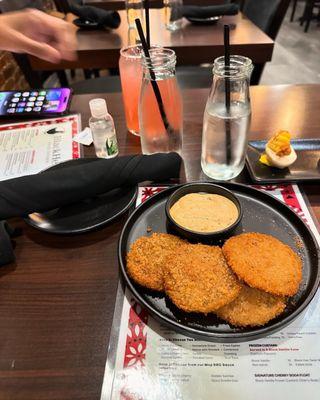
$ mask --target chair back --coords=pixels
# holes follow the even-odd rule
[[[69,0],[54,0],[55,5],[57,10],[61,12],[66,14],[66,13],[70,12]]]
[[[290,0],[246,0],[243,9],[243,13],[254,23],[263,31],[270,37],[275,40],[290,3]]]

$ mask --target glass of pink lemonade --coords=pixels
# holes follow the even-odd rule
[[[119,66],[124,106],[126,119],[127,129],[135,135],[139,135],[139,123],[138,112],[139,100],[141,88],[143,71],[141,61],[141,53],[142,49],[140,45],[134,45],[132,46],[125,47],[120,50],[120,55]]]

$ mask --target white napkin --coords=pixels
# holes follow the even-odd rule
[[[92,133],[90,128],[88,127],[86,127],[86,128],[73,137],[73,141],[74,141],[87,146],[91,145],[93,142]]]

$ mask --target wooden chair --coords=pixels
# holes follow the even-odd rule
[[[263,31],[270,37],[274,40],[276,39],[278,33],[290,3],[290,0],[246,0],[245,4],[243,8],[243,13]],[[253,72],[251,80],[251,84],[255,85],[259,84],[259,83],[265,64],[256,64]]]
[[[290,22],[293,22],[295,14],[297,4],[298,0],[293,0],[291,16],[290,18]]]
[[[302,27],[305,22],[305,25],[304,32],[308,32],[310,24],[312,20],[312,19],[316,19],[320,20],[320,1],[318,0],[307,0],[306,2],[304,11],[302,16],[300,20],[300,24]],[[314,9],[318,7],[318,14],[316,17],[314,14]]]

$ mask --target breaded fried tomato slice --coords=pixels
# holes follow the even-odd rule
[[[227,240],[222,249],[228,264],[240,279],[250,286],[276,295],[291,296],[297,293],[302,277],[302,262],[300,258],[291,248],[272,236],[259,233],[244,233]]]
[[[130,277],[139,284],[150,289],[158,291],[164,291],[163,280],[163,269],[166,264],[166,259],[171,253],[175,253],[185,242],[177,237],[169,234],[161,233],[154,233],[149,237],[141,237],[133,243],[127,256],[127,270]]]
[[[168,258],[168,266],[165,273],[165,292],[176,306],[183,311],[190,312],[208,313],[216,310],[235,299],[239,292],[241,287],[237,279],[231,270],[227,265],[221,250],[219,247],[196,244],[190,244],[180,248]]]
[[[240,292],[240,293],[235,300],[215,312],[222,319],[235,326],[243,327],[250,326],[262,326],[283,312],[286,306],[285,301],[283,297],[273,295],[250,287],[244,284]]]

